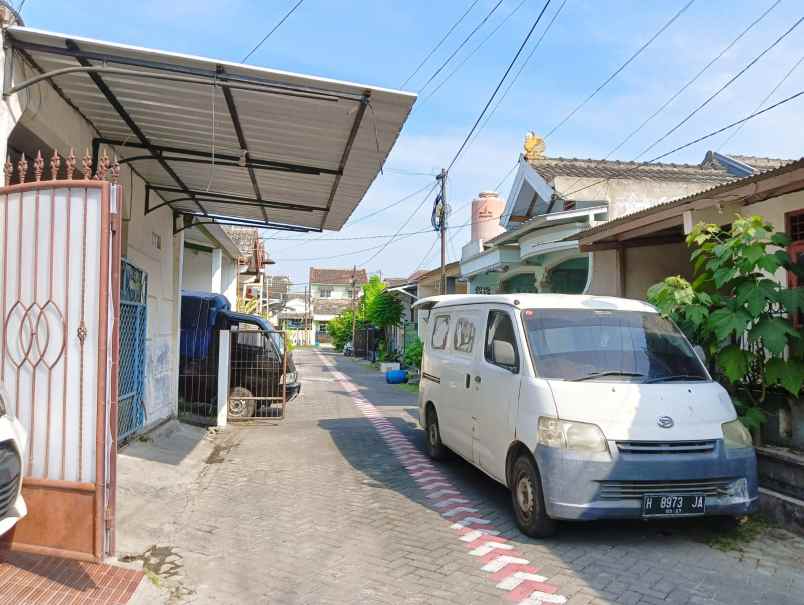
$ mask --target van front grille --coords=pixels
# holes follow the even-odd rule
[[[671,442],[649,441],[617,441],[616,444],[619,451],[626,454],[647,454],[651,455],[660,454],[693,454],[710,453],[714,451],[716,446],[716,440],[703,440],[699,441],[675,441]]]
[[[600,488],[597,498],[604,500],[639,499],[646,495],[682,495],[686,493],[695,494],[702,494],[708,496],[718,496],[726,494],[727,490],[734,479],[725,478],[721,479],[689,480],[655,481],[613,481],[605,480],[599,482]]]

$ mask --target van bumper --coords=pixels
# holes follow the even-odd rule
[[[610,442],[611,458],[606,454],[583,456],[556,448],[538,447],[534,453],[541,475],[547,514],[554,519],[583,520],[642,517],[642,494],[706,493],[706,515],[739,516],[755,512],[759,505],[756,458],[753,448],[727,450],[719,439],[714,452],[700,455],[679,454],[663,455],[618,455],[616,445]]]

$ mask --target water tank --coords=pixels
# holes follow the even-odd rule
[[[482,192],[472,202],[472,209],[471,218],[472,222],[471,233],[471,240],[474,241],[480,240],[487,241],[506,230],[499,223],[499,219],[503,212],[505,207],[505,201],[495,192],[488,191]]]

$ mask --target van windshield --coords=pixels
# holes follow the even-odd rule
[[[709,379],[699,358],[673,323],[657,314],[631,311],[580,309],[529,309],[522,312],[533,359],[538,375],[544,378],[566,380],[612,380],[638,382],[705,381]]]

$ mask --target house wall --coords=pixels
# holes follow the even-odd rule
[[[668,276],[677,275],[690,279],[692,275],[689,259],[689,251],[685,243],[626,248],[619,256],[617,250],[599,251],[592,253],[592,279],[588,293],[603,296],[616,296],[644,300],[648,289]]]
[[[554,187],[558,193],[568,193],[586,186],[590,187],[569,195],[570,199],[580,202],[597,202],[606,201],[609,205],[609,220],[649,207],[693,194],[711,187],[716,183],[691,183],[687,181],[669,181],[616,179],[600,182],[600,178],[583,178],[559,176],[554,179]]]
[[[182,289],[203,291],[206,292],[213,291],[213,264],[212,253],[195,249],[191,247],[185,246],[184,251],[184,255],[182,277]]]
[[[178,341],[183,235],[173,236],[171,211],[166,207],[144,216],[144,182],[124,164],[120,172],[120,182],[123,188],[123,213],[122,254],[131,262],[148,273],[148,307],[145,380],[145,405],[149,424],[176,413],[178,381]],[[43,154],[55,148],[65,157],[73,147],[78,155],[91,148],[92,139],[96,134],[89,124],[53,90],[47,82],[41,82],[0,105],[0,158],[4,161],[7,154],[7,138],[16,124],[22,124],[45,143],[51,149],[42,149]],[[15,80],[19,82],[34,75],[32,68],[15,60]]]
[[[804,191],[798,191],[742,207],[724,206],[723,211],[719,211],[715,208],[711,208],[692,212],[692,225],[700,222],[713,223],[724,225],[729,224],[737,213],[747,216],[756,215],[762,216],[773,225],[776,230],[782,232],[786,231],[785,214],[794,211],[804,208]],[[779,269],[773,278],[783,284],[787,284],[787,272],[783,269]]]
[[[329,298],[334,299],[350,299],[352,295],[351,290],[351,286],[347,285],[337,285],[315,284],[311,284],[311,298],[320,298],[320,294],[321,288],[330,288],[332,292]],[[360,286],[357,287],[359,290]]]

